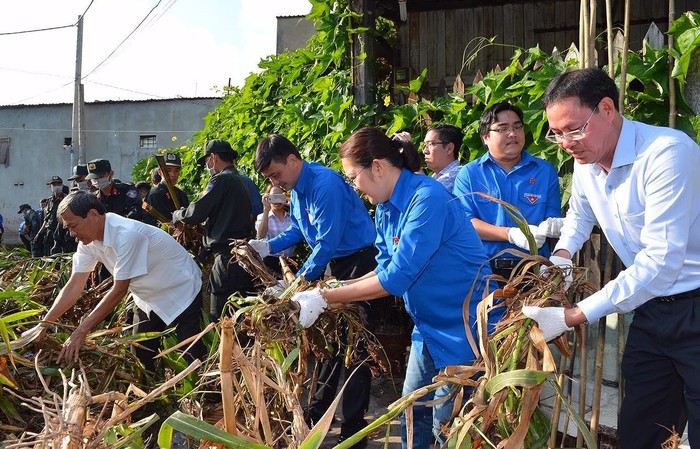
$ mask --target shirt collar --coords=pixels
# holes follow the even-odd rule
[[[438,172],[434,173],[435,177],[436,177],[444,173],[449,173],[450,170],[455,166],[459,165],[459,160],[455,159]]]
[[[611,169],[631,164],[635,161],[637,156],[636,152],[636,148],[634,144],[635,140],[635,128],[633,123],[623,117],[623,122],[621,131],[617,143],[611,166]]]
[[[408,170],[403,168],[399,177],[393,189],[391,197],[386,203],[391,205],[399,211],[401,212],[405,211],[413,196],[413,189],[409,185],[413,177],[420,175],[415,175]]]
[[[111,213],[105,213],[105,217],[104,232],[102,240],[102,245],[112,247],[112,226],[111,221],[113,220],[112,216],[115,214]]]
[[[534,161],[534,157],[527,151],[524,148],[521,152],[521,161],[512,168],[515,169],[519,167],[524,166]],[[489,161],[494,164],[498,165],[491,155],[492,154],[488,151],[483,155],[476,160],[478,164],[482,165]]]
[[[293,190],[295,190],[300,194],[304,194],[305,190],[309,183],[311,169],[308,162],[302,160],[302,168],[300,172],[299,176]]]

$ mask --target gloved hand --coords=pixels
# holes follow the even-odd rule
[[[259,257],[264,258],[270,255],[270,247],[268,242],[264,240],[251,239],[247,243],[261,256]]]
[[[329,306],[325,299],[323,298],[319,289],[315,287],[315,289],[298,293],[292,296],[291,300],[297,302],[300,306],[300,310],[299,321],[303,328],[307,328],[311,326],[325,309],[329,308]]]
[[[266,288],[263,293],[264,296],[272,296],[279,299],[284,291],[286,290],[285,282],[282,280],[278,280],[278,282],[274,285]]]
[[[530,249],[528,240],[524,233],[517,227],[511,227],[508,231],[508,239],[509,243],[513,244],[519,247],[529,251]],[[534,237],[538,248],[542,246],[546,240],[546,236],[540,232],[537,226],[529,225],[530,231]]]
[[[561,229],[563,225],[564,218],[549,217],[538,225],[539,232],[547,237],[552,238],[559,238],[561,235]]]
[[[552,264],[559,267],[563,270],[564,274],[564,289],[567,290],[571,285],[573,281],[573,276],[572,272],[573,264],[572,260],[567,258],[554,255],[551,255],[549,259]],[[551,266],[543,265],[540,268],[540,273],[542,273]]]
[[[182,220],[183,217],[185,212],[185,208],[183,207],[173,212],[172,217],[172,224],[175,225],[180,224],[178,223],[183,223]]]
[[[572,329],[565,324],[565,307],[545,307],[523,306],[522,311],[524,315],[535,320],[540,328],[543,332],[545,341],[548,342],[565,332]]]

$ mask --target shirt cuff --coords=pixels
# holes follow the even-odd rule
[[[601,290],[576,304],[577,307],[583,312],[586,317],[588,322],[592,323],[605,316],[615,311],[614,305],[610,300],[605,293],[605,290]]]
[[[398,270],[392,270],[390,266],[388,269],[382,271],[377,274],[378,279],[383,288],[392,295],[397,296],[402,296],[408,289],[413,281]]]

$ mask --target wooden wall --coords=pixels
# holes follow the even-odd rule
[[[399,53],[396,59],[398,66],[411,68],[411,78],[416,77],[424,68],[428,67],[428,81],[434,89],[444,77],[448,87],[462,68],[462,64],[474,48],[474,42],[470,43],[475,37],[496,37],[495,42],[502,45],[489,46],[481,51],[472,65],[462,70],[462,78],[467,85],[478,69],[485,73],[498,64],[502,67],[508,64],[513,54],[513,45],[525,48],[534,47],[537,43],[544,51],[551,52],[554,46],[564,52],[573,43],[578,44],[580,0],[553,1],[549,0],[492,5],[461,9],[411,11],[410,0],[408,21],[399,23]],[[633,51],[641,49],[641,42],[651,22],[655,22],[661,31],[667,31],[668,5],[667,0],[632,0],[630,46]],[[601,67],[606,63],[607,56],[604,42],[606,38],[605,1],[598,0],[597,16],[599,42],[596,46]],[[613,0],[613,27],[622,30],[624,1]],[[676,0],[676,17],[686,10],[700,10],[700,0]]]

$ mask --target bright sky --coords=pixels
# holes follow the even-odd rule
[[[259,60],[276,51],[276,16],[307,14],[312,7],[308,0],[94,0],[84,16],[82,73],[86,101],[103,100],[187,97],[219,95],[214,86],[225,86],[231,78],[231,84],[241,85],[249,73],[257,70]],[[92,0],[5,0],[0,3],[0,104],[73,103],[77,27],[32,33],[7,35],[1,33],[73,25],[90,4]],[[145,19],[141,26],[108,58],[109,54]],[[93,69],[106,59],[92,74]]]

